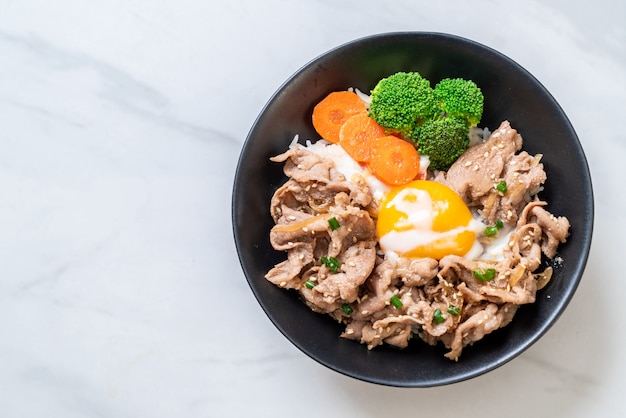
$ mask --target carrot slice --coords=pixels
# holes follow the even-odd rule
[[[349,91],[331,92],[314,107],[312,115],[312,122],[315,129],[322,138],[334,143],[339,142],[339,131],[344,122],[354,115],[367,112],[366,106],[356,93]]]
[[[372,146],[374,140],[385,135],[385,129],[365,113],[359,113],[346,120],[339,131],[339,143],[342,147],[355,161],[365,163],[369,162],[371,158]]]
[[[376,139],[373,143],[373,149],[369,163],[369,167],[377,178],[386,183],[393,186],[403,185],[414,179],[419,174],[420,162],[419,154],[413,145],[406,141],[394,136],[388,135]]]

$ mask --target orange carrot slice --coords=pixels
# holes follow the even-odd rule
[[[365,163],[369,162],[371,158],[372,146],[374,140],[385,135],[385,129],[365,113],[359,113],[346,120],[339,131],[339,143],[342,147],[355,161]]]
[[[339,142],[339,131],[344,122],[354,115],[368,112],[365,103],[360,99],[356,93],[348,91],[331,92],[314,107],[312,115],[312,122],[315,129],[322,138],[334,143]]]
[[[388,135],[376,139],[373,143],[373,148],[369,165],[370,168],[376,177],[389,185],[396,186],[405,184],[412,180],[419,174],[420,162],[419,154],[413,145],[406,141],[394,136]]]

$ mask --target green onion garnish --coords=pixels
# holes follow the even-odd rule
[[[342,309],[346,315],[350,315],[353,313],[353,309],[351,308],[349,304],[345,303],[342,304]]]
[[[459,307],[457,307],[454,305],[450,304],[447,309],[447,312],[454,316],[458,316],[459,315],[461,311]]]
[[[440,323],[445,321],[445,318],[442,313],[440,309],[439,310],[438,308],[434,310],[433,315],[433,322],[436,324],[440,324]]]
[[[333,218],[328,219],[328,222],[330,227],[332,231],[337,230],[340,226],[339,222],[338,221],[335,217],[331,217]]]
[[[311,281],[312,280],[307,280],[305,283],[305,287],[308,287],[306,288],[311,289],[316,286],[316,283]]]
[[[496,188],[499,192],[506,193],[508,189],[507,190],[507,185],[506,181],[502,180],[496,186]]]
[[[488,236],[492,236],[497,234],[498,230],[504,227],[504,224],[502,220],[498,219],[493,226],[487,226],[485,229],[485,235]]]
[[[496,271],[493,267],[488,269],[484,269],[484,270],[477,269],[473,271],[473,275],[478,279],[483,282],[490,281],[488,280],[493,280],[495,277]]]
[[[498,230],[496,226],[495,225],[493,226],[487,226],[485,229],[485,235],[488,236],[492,236],[497,234]]]
[[[404,305],[398,296],[399,295],[393,295],[390,299],[391,304],[396,308],[398,309],[402,307]]]
[[[331,256],[332,257],[321,257],[320,262],[321,260],[321,264],[325,265],[331,272],[336,273],[337,273],[340,264],[339,262],[336,258]]]

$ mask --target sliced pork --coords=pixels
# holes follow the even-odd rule
[[[535,302],[538,290],[550,280],[552,268],[541,271],[542,259],[555,257],[558,246],[567,241],[570,225],[567,218],[552,215],[537,195],[546,179],[540,154],[533,156],[522,150],[522,136],[505,120],[485,142],[471,147],[445,172],[440,172],[430,178],[448,186],[459,194],[471,210],[481,215],[487,226],[502,220],[507,237],[500,259],[471,259],[449,254],[441,259],[384,256],[378,245],[375,230],[378,203],[362,176],[347,179],[328,161],[303,147],[297,146],[271,160],[283,163],[288,180],[273,194],[270,210],[275,223],[269,238],[274,249],[286,252],[286,259],[267,272],[266,279],[278,286],[296,291],[313,311],[329,315],[346,326],[342,337],[359,341],[371,349],[383,343],[404,349],[416,337],[431,345],[442,344],[448,351],[445,356],[457,362],[464,348],[511,322],[519,306]],[[506,186],[506,192],[497,186],[502,183]],[[483,236],[479,239],[488,242],[491,238]]]

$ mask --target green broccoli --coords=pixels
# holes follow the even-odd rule
[[[434,88],[434,94],[442,111],[445,115],[457,117],[466,120],[470,126],[476,126],[482,117],[484,97],[479,87],[472,81],[459,78],[447,78],[440,81]]]
[[[421,76],[418,72],[399,72],[379,81],[371,93],[370,116],[379,124],[391,132],[400,134],[406,138],[410,138],[415,127],[438,114],[437,103],[429,81]]]
[[[452,164],[469,146],[469,128],[465,120],[457,117],[450,116],[441,118],[427,120],[420,126],[416,127],[411,137],[416,143],[420,154],[427,155],[430,160],[430,169],[447,171]]]
[[[479,87],[472,81],[459,78],[447,78],[440,81],[433,90],[429,81],[416,72],[399,72],[381,80],[371,92],[370,115],[377,123],[393,133],[399,133],[405,138],[413,140],[420,153],[430,158],[430,168],[437,170],[447,170],[469,146],[469,129],[479,123],[482,117],[484,97]]]

